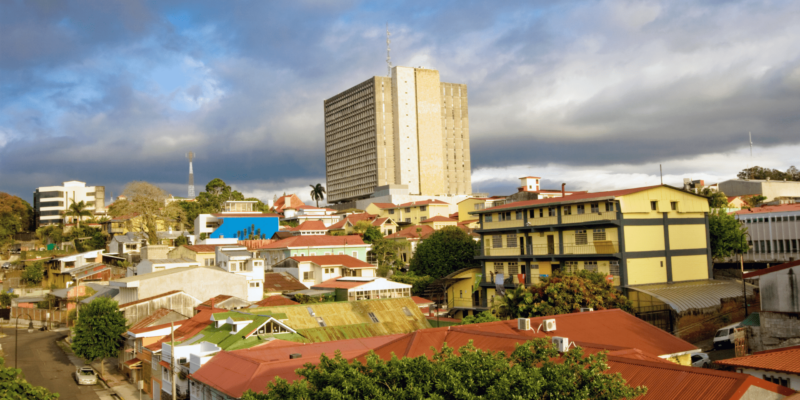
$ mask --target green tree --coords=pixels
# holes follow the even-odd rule
[[[645,395],[647,391],[644,387],[630,388],[620,374],[609,374],[606,353],[586,355],[580,347],[574,347],[562,355],[548,338],[537,338],[518,346],[509,357],[504,352],[492,352],[478,349],[471,343],[456,350],[445,345],[429,359],[424,356],[383,360],[372,352],[368,353],[365,365],[358,361],[348,362],[338,351],[332,359],[322,354],[318,366],[308,363],[296,371],[303,378],[290,383],[281,378],[267,384],[267,394],[248,391],[242,396],[244,400],[289,399],[315,400],[320,399],[502,399],[521,398],[544,399],[588,399],[603,400],[635,398]]]
[[[746,203],[748,207],[746,208],[753,208],[758,207],[766,200],[767,200],[766,196],[760,195],[754,195],[744,198],[744,202]]]
[[[98,297],[88,304],[82,306],[74,330],[75,334],[72,345],[73,351],[79,356],[91,361],[117,356],[121,344],[120,337],[128,328],[124,314],[119,310],[117,302],[109,298]],[[103,363],[101,361],[101,372],[104,377]]]
[[[371,252],[378,264],[378,272],[379,276],[387,276],[390,270],[394,272],[405,265],[401,256],[403,251],[409,247],[409,243],[404,240],[393,240],[382,238],[373,240]]]
[[[539,283],[528,287],[520,286],[512,290],[507,290],[506,295],[495,299],[494,305],[499,316],[511,318],[521,318],[566,314],[579,311],[581,308],[588,307],[598,310],[618,308],[628,312],[632,311],[632,303],[606,280],[605,274],[581,270],[574,274],[564,274],[557,272],[550,277],[542,279]]]
[[[727,208],[728,204],[727,196],[723,192],[711,190],[711,189],[707,187],[702,190],[700,194],[708,198],[709,206],[711,209],[718,208]]]
[[[709,214],[709,233],[712,258],[715,262],[729,257],[736,253],[746,253],[749,248],[747,241],[747,227],[742,224],[736,219],[734,215],[726,213],[722,210],[713,210]]]
[[[441,278],[459,269],[480,267],[480,263],[474,258],[479,247],[478,243],[473,240],[471,236],[457,227],[450,226],[434,232],[418,245],[410,262],[410,270],[419,275],[426,275],[436,278]]]
[[[98,249],[102,249],[106,247],[106,245],[108,234],[98,229],[90,228],[88,232],[85,232],[80,236],[89,235],[91,239],[85,240],[76,240],[78,239],[77,235],[79,233],[75,231],[76,237],[72,238],[74,240],[76,251],[80,252],[84,252]],[[70,232],[71,234],[74,232]]]
[[[146,182],[130,182],[122,192],[126,199],[117,203],[121,203],[117,212],[124,214],[139,214],[136,225],[129,226],[131,230],[143,233],[147,236],[149,244],[159,244],[157,235],[159,223],[168,224],[179,219],[185,222],[186,218],[182,207],[176,202],[166,202],[170,197],[163,189]]]
[[[476,324],[479,323],[500,321],[501,320],[489,311],[485,311],[475,315],[471,315],[464,318],[462,320],[459,324],[460,325]]]
[[[39,240],[45,245],[48,240],[54,243],[59,244],[64,241],[64,237],[63,226],[59,225],[46,225],[36,229],[36,235]]]
[[[0,191],[0,246],[12,242],[13,238],[16,233],[26,231],[30,229],[32,222],[32,218],[33,214],[32,209],[28,203],[20,198]]]
[[[176,247],[183,245],[188,245],[188,238],[184,235],[180,235],[179,237],[175,239],[174,244],[175,248]]]
[[[793,166],[789,167],[785,172],[776,169],[772,169],[755,166],[751,168],[743,170],[737,174],[737,177],[741,179],[751,179],[764,180],[766,179],[777,180],[800,181],[800,170]]]
[[[12,302],[13,299],[19,297],[18,295],[10,293],[4,292],[0,292],[0,307],[4,308],[8,308],[11,306]]]
[[[21,277],[29,286],[33,286],[37,285],[41,283],[44,277],[44,266],[42,261],[38,261],[33,264],[26,266],[22,272]]]
[[[320,183],[319,183],[315,185],[309,185],[312,189],[310,193],[312,200],[316,200],[316,206],[319,207],[319,201],[325,199],[326,190],[322,184]]]
[[[54,400],[59,398],[59,394],[52,393],[45,388],[32,385],[23,378],[21,369],[4,367],[4,358],[0,357],[0,398],[10,400]]]
[[[92,213],[87,209],[88,205],[81,201],[77,203],[73,200],[69,207],[64,214],[66,216],[71,217],[75,220],[76,224],[76,228],[80,227],[80,223],[84,217],[91,217]]]

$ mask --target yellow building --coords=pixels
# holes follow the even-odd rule
[[[388,203],[376,203],[370,204],[367,208],[367,213],[378,213],[380,217],[386,217],[391,218],[399,224],[407,223],[414,224],[418,224],[427,219],[438,216],[449,217],[450,213],[451,205],[441,200],[423,200],[396,205]]]
[[[377,227],[384,236],[396,233],[398,229],[396,223],[391,218],[385,217],[379,217],[375,215],[367,213],[363,213],[359,214],[352,214],[348,215],[338,222],[328,227],[328,231],[332,234],[344,234],[349,235],[353,233],[356,224],[361,221],[368,221],[373,226]]]
[[[431,218],[427,218],[419,223],[421,225],[431,226],[434,230],[439,230],[447,226],[457,226],[459,222],[455,219],[443,216],[436,216]]]
[[[474,197],[463,200],[457,204],[458,208],[458,218],[459,222],[478,220],[477,217],[471,213],[475,211],[478,211],[493,207],[504,203],[505,197],[499,196],[494,196],[492,197]]]
[[[184,258],[194,260],[200,263],[200,265],[211,266],[215,266],[216,248],[218,245],[181,245],[168,252],[168,258],[173,259],[179,259]]]
[[[477,281],[481,281],[483,276],[481,268],[466,268],[454,272],[442,278],[445,295],[445,303],[448,310],[448,314],[455,318],[463,318],[471,314],[474,315],[483,310],[480,300],[481,288],[474,284]]]
[[[522,201],[471,212],[480,218],[479,233],[482,239],[481,261],[484,268],[483,294],[482,303],[489,304],[495,292],[495,276],[502,273],[506,287],[537,283],[542,276],[548,276],[557,270],[572,272],[584,269],[608,274],[616,286],[638,285],[706,280],[712,278],[708,223],[708,203],[706,198],[668,186],[663,185],[622,190],[593,193],[579,193],[564,197]]]
[[[111,235],[123,235],[129,232],[140,232],[141,230],[137,228],[144,223],[141,217],[136,213],[115,217],[108,221],[102,223],[105,231]],[[182,231],[180,224],[174,222],[168,223],[159,219],[157,222],[157,231],[160,232],[168,231],[170,227],[177,231]]]

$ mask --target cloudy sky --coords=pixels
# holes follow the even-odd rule
[[[477,1],[364,2],[331,0],[280,2],[246,1],[5,1],[0,4],[0,189],[31,201],[34,188],[77,179],[118,194],[127,182],[146,179],[177,195],[185,195],[188,168],[184,153],[196,152],[195,179],[199,190],[210,179],[219,177],[248,195],[265,199],[294,190],[308,200],[309,184],[325,181],[322,100],[375,75],[385,75],[385,23],[391,26],[393,64],[439,69],[443,81],[468,84],[474,190],[501,194],[516,190],[518,176],[533,175],[545,177],[545,187],[599,190],[659,183],[659,164],[663,165],[665,183],[679,184],[684,177],[717,181],[731,178],[748,164],[783,169],[800,161],[800,1]],[[755,147],[750,158],[747,136],[752,130]]]

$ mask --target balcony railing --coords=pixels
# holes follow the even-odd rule
[[[524,255],[523,248],[517,247],[510,248],[485,248],[484,255],[487,256],[515,256]]]
[[[480,298],[458,298],[454,299],[450,299],[448,302],[448,309],[462,308],[466,308],[470,309],[472,308],[481,307]],[[464,295],[468,295],[465,292]]]
[[[500,221],[488,222],[484,221],[483,225],[483,229],[487,229],[510,228],[515,228],[523,226],[523,222],[522,218],[517,220],[512,220]]]
[[[528,254],[537,255],[558,255],[558,248],[557,243],[553,245],[528,245],[529,250]]]
[[[616,220],[617,216],[616,212],[609,211],[607,212],[598,212],[583,214],[570,215],[566,215],[562,216],[562,224],[575,223],[598,221],[611,220]]]
[[[607,241],[595,241],[594,243],[586,244],[564,244],[564,254],[613,254],[619,252],[619,247],[617,242]]]
[[[529,218],[528,221],[528,226],[537,226],[550,225],[554,225],[558,223],[558,218],[557,216],[553,216],[551,217]]]

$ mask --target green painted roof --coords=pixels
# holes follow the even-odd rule
[[[744,320],[741,322],[741,326],[760,326],[760,317],[758,312],[753,312]]]
[[[207,342],[212,343],[224,350],[237,350],[252,347],[260,344],[264,344],[266,339],[273,337],[277,339],[299,342],[308,342],[301,336],[293,333],[271,334],[254,335],[246,339],[242,339],[242,336],[254,330],[264,323],[268,321],[271,317],[263,316],[254,316],[254,321],[235,334],[231,334],[231,325],[225,325],[220,328],[215,328],[213,325],[206,328],[198,334],[204,336],[194,343]]]

